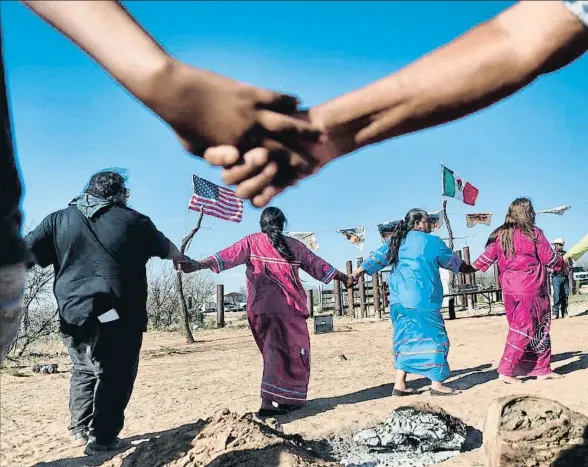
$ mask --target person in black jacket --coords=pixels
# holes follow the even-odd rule
[[[40,267],[54,266],[55,274],[54,292],[59,307],[60,331],[73,363],[70,391],[71,430],[75,441],[81,444],[87,443],[87,452],[114,450],[123,446],[123,442],[117,438],[124,424],[124,412],[130,398],[137,373],[142,337],[147,325],[146,301],[147,297],[146,263],[152,256],[182,262],[187,260],[170,240],[159,231],[148,217],[127,207],[128,192],[123,175],[116,171],[103,171],[93,175],[84,193],[72,201],[66,209],[49,214],[24,240]]]

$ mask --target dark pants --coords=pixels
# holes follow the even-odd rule
[[[569,292],[569,280],[568,276],[552,276],[553,290],[553,297],[554,301],[552,311],[553,317],[559,317],[561,307],[561,317],[563,318],[567,315],[567,311]]]
[[[132,329],[116,321],[108,323],[98,323],[90,328],[81,329],[71,335],[62,335],[73,364],[70,386],[70,405],[71,423],[68,429],[73,433],[87,433],[96,437],[98,443],[107,444],[114,441],[124,426],[124,412],[131,396],[138,368],[140,348],[142,344],[143,334],[142,330]]]

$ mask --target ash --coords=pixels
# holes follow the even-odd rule
[[[416,404],[412,406],[400,407],[393,412],[390,418],[374,427],[363,430],[355,434],[352,438],[331,440],[332,454],[342,465],[350,467],[420,467],[439,463],[458,455],[466,448],[478,447],[482,439],[472,440],[468,427],[460,420],[446,413],[441,408],[426,404]]]

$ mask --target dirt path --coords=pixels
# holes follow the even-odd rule
[[[241,414],[258,409],[261,371],[261,358],[247,329],[198,332],[196,345],[185,346],[181,336],[173,334],[147,334],[136,388],[128,410],[123,436],[141,439],[152,433],[175,429],[211,415],[222,407]],[[312,371],[309,406],[284,420],[285,433],[299,433],[308,438],[320,438],[361,429],[385,419],[395,407],[408,401],[390,397],[393,377],[391,350],[391,331],[389,321],[354,321],[343,319],[336,321],[336,332],[312,337]],[[451,342],[450,358],[453,385],[466,391],[459,396],[434,401],[462,420],[480,429],[490,399],[515,392],[541,395],[559,401],[573,409],[588,415],[588,318],[585,314],[586,306],[576,305],[572,312],[581,315],[553,323],[552,338],[555,370],[566,375],[562,379],[542,382],[530,381],[519,387],[507,386],[498,381],[495,369],[503,349],[507,326],[503,316],[458,319],[446,323]],[[82,459],[82,448],[72,447],[67,433],[69,363],[66,358],[50,360],[58,363],[64,372],[53,375],[38,375],[24,369],[24,378],[3,373],[1,377],[1,465],[9,467],[39,465],[64,466],[100,465],[99,459]],[[413,387],[426,387],[426,381],[416,378]],[[475,465],[475,455],[470,455],[466,465]],[[430,400],[430,396],[426,394],[414,397]]]

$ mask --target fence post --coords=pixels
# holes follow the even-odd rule
[[[307,292],[307,307],[309,311],[310,317],[313,317],[314,313],[314,307],[313,298],[314,292],[312,289],[308,289]]]
[[[382,312],[380,304],[380,286],[379,273],[374,273],[372,281],[373,293],[374,311],[380,320],[382,316]]]
[[[463,249],[463,259],[466,264],[471,265],[470,247],[466,246]],[[475,285],[475,278],[474,274],[465,274],[465,283],[468,285]],[[473,310],[475,308],[476,300],[476,294],[470,295],[470,301]]]
[[[342,316],[342,304],[341,289],[341,285],[340,281],[336,280],[334,282],[334,288],[333,292],[334,296],[334,308],[335,314],[338,318]]]
[[[461,303],[460,304],[463,308],[467,308],[468,304],[467,296],[468,295],[464,294],[459,297]],[[456,281],[458,285],[464,285],[464,274],[462,273],[457,273],[456,276]],[[462,253],[459,249],[456,253],[460,260],[462,259]]]
[[[365,282],[365,276],[361,275],[358,282],[359,293],[360,303],[360,316],[362,319],[367,317],[366,303]],[[357,267],[359,268],[363,262],[363,257],[357,257]]]
[[[354,296],[354,287],[350,287],[347,289],[348,297],[348,313],[347,313],[349,317],[355,317]],[[348,276],[351,276],[353,272],[352,261],[347,261],[346,264],[346,272]]]
[[[498,265],[498,262],[495,262],[493,268],[494,275],[495,281],[495,288],[499,290],[500,290],[500,273]],[[502,299],[500,291],[499,291],[497,292],[496,293],[496,298],[498,302]]]
[[[224,285],[220,284],[217,287],[217,328],[221,328],[225,326],[224,311]]]
[[[455,306],[455,299],[456,298],[452,297],[450,299],[449,297],[448,303],[449,307],[448,308],[449,319],[452,320],[456,319]]]

